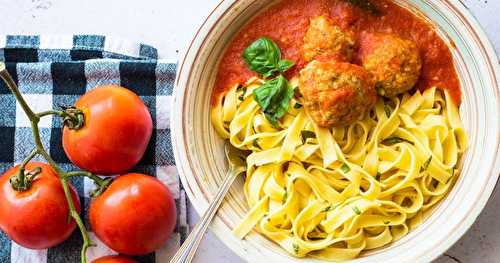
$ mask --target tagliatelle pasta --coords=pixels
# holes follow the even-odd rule
[[[275,127],[265,117],[251,93],[264,82],[253,77],[244,86],[233,86],[212,110],[212,123],[219,134],[238,148],[252,151],[247,158],[247,168],[244,191],[250,209],[247,215],[233,231],[240,239],[254,229],[281,246],[291,254],[298,257],[310,256],[328,260],[345,260],[357,257],[362,251],[382,247],[406,235],[408,231],[420,224],[434,205],[444,198],[459,175],[459,160],[467,145],[467,137],[460,120],[457,106],[446,91],[436,88],[432,88],[388,99],[379,98],[375,106],[368,115],[348,126],[329,129],[318,127],[305,112],[300,97],[293,97],[286,114]],[[293,78],[290,85],[297,86],[298,82]]]

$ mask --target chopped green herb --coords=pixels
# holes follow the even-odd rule
[[[344,163],[340,168],[340,170],[344,173],[348,173],[350,171],[350,167],[346,164]]]
[[[421,172],[422,172],[428,169],[428,168],[430,164],[432,159],[432,154],[424,163],[421,168],[420,171]]]
[[[296,255],[297,254],[299,253],[299,245],[295,243],[293,243],[293,245],[292,243],[293,249]]]
[[[378,172],[377,171],[375,179],[378,181],[380,181],[381,175],[381,174],[382,173]]]
[[[390,136],[383,140],[382,139],[382,143],[390,146],[391,145],[398,144],[396,143],[406,142],[412,145],[414,145],[414,142],[408,140],[395,136]]]
[[[386,114],[387,117],[389,118],[391,114],[391,110],[388,105],[384,104],[384,110]]]
[[[282,73],[286,71],[291,68],[294,64],[294,62],[287,60],[281,60],[281,53],[279,47],[270,39],[265,37],[261,37],[248,46],[244,51],[243,56],[244,61],[251,70],[256,72],[260,74],[265,78],[271,77],[276,73]]]
[[[302,108],[303,105],[297,102],[297,103],[294,104],[294,108],[297,109]]]
[[[353,5],[358,7],[363,10],[368,12],[374,15],[380,15],[381,13],[379,9],[373,3],[368,0],[345,0],[348,2]]]
[[[358,207],[354,206],[353,205],[352,209],[356,214],[360,215],[361,213],[361,212]]]
[[[286,190],[283,195],[283,201],[285,202],[287,200],[288,194]]]
[[[305,144],[308,138],[316,138],[316,134],[312,131],[307,130],[303,130],[301,131],[302,143]]]
[[[273,79],[266,82],[258,88],[253,91],[253,96],[255,100],[259,105],[264,113],[266,117],[272,124],[276,126],[278,119],[282,117],[288,111],[289,103],[293,95],[293,89],[289,84],[286,78],[280,75]]]
[[[390,221],[384,221],[383,223],[386,225],[390,224]]]
[[[327,207],[323,210],[323,212],[327,212],[332,211],[341,205],[339,204],[341,203],[338,203],[334,205],[331,205]]]
[[[262,150],[262,149],[258,143],[258,139],[254,139],[252,145],[257,148],[261,150]]]
[[[238,91],[243,93],[237,98],[241,101],[243,101],[247,90],[246,87],[242,87],[240,91]],[[238,89],[240,89],[239,87]]]

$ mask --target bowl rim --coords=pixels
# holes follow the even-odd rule
[[[213,29],[219,18],[223,17],[237,3],[242,0],[221,0],[211,11],[202,24],[200,25],[192,39],[182,51],[182,58],[178,64],[172,103],[173,107],[171,114],[172,143],[175,160],[177,164],[189,159],[183,145],[184,134],[181,115],[182,109],[186,86],[181,85],[183,76],[191,74],[185,68],[191,69],[189,56],[194,52],[196,57],[202,44],[197,49],[195,43],[199,38],[203,38],[203,42]],[[442,242],[433,249],[426,253],[424,258],[419,259],[419,261],[430,261],[436,258],[448,249],[470,228],[486,205],[500,181],[500,143],[497,143],[495,156],[493,156],[494,163],[492,164],[488,181],[484,186],[484,192],[477,201],[475,205],[462,223],[458,225],[457,231],[452,233],[442,240]],[[489,39],[481,26],[465,5],[460,1],[455,2],[448,0],[443,0],[452,8],[456,10],[459,15],[471,25],[472,33],[476,35],[480,43],[484,46],[485,56],[489,61],[498,61],[497,55]],[[227,247],[244,260],[246,255],[240,248],[242,246],[233,244],[224,229],[223,219],[216,215],[212,229],[216,235]],[[202,200],[198,199],[191,188],[184,170],[178,168],[180,179],[183,186],[189,199],[197,201],[190,202],[198,213],[202,213],[208,206],[208,201],[205,195]],[[491,63],[489,67],[493,76],[497,83],[496,88],[493,87],[496,99],[495,103],[497,110],[496,112],[497,126],[500,127],[499,115],[500,109],[500,89],[499,85],[500,71],[500,67],[499,63]],[[500,129],[497,128],[497,142],[500,142]],[[209,27],[204,33],[202,32]]]

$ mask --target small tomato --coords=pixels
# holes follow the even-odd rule
[[[93,260],[92,263],[138,263],[138,262],[134,260],[127,257],[116,255],[112,255],[114,256],[106,256]]]
[[[132,255],[141,255],[150,253],[164,245],[174,229],[176,222],[176,207],[172,195],[166,186],[154,177],[135,173],[131,173],[117,177],[103,193],[91,202],[89,212],[90,224],[97,237],[113,250],[123,254]]]
[[[29,171],[37,167],[41,167],[41,172],[35,177],[30,188],[25,191],[20,192],[13,189],[9,181],[11,177],[16,175],[19,169],[19,165],[10,169],[0,177],[0,228],[14,241],[24,247],[35,249],[43,249],[55,246],[67,239],[77,226],[74,220],[68,221],[69,213],[69,208],[60,179],[48,164],[36,162],[26,164],[25,171]],[[74,188],[70,185],[71,194],[76,210],[80,212],[80,204],[79,199]]]
[[[115,85],[106,85],[97,87],[83,95],[75,104],[76,108],[82,111],[85,117],[83,127],[76,131],[64,126],[63,135],[63,147],[66,154],[73,163],[82,169],[99,174],[119,174],[127,171],[138,163],[144,154],[152,133],[152,119],[147,107],[137,95],[128,89]]]

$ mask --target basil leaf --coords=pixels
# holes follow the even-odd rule
[[[295,62],[288,60],[281,60],[281,53],[279,47],[270,39],[265,37],[261,37],[255,41],[249,46],[244,50],[243,57],[244,61],[251,70],[256,72],[260,74],[265,78],[271,77],[276,73],[283,73],[289,69],[294,66]]]
[[[382,139],[382,143],[390,146],[391,145],[398,144],[396,143],[406,142],[412,145],[414,145],[414,142],[408,140],[395,136],[390,136],[383,140]]]
[[[272,99],[279,94],[281,90],[281,86],[284,85],[283,80],[280,78],[275,78],[275,79],[268,81],[263,84],[258,88],[254,89],[253,94],[255,100],[263,110],[267,109],[271,104]]]
[[[294,108],[297,109],[301,108],[303,105],[297,102],[297,103],[294,104]]]
[[[289,103],[293,95],[293,88],[291,88],[286,78],[281,75],[271,80],[266,82],[258,88],[253,91],[253,95],[255,100],[259,105],[264,113],[266,117],[272,124],[276,126],[278,119],[282,117],[287,111],[289,106]]]
[[[301,133],[302,140],[302,144],[305,144],[308,138],[316,138],[316,134],[314,132],[307,130],[302,130]]]
[[[296,64],[292,61],[288,60],[280,60],[278,63],[278,68],[281,73],[283,73],[287,71],[289,69],[295,65]]]
[[[278,64],[281,58],[281,54],[279,48],[273,41],[266,37],[262,37],[253,42],[253,43],[244,50],[243,57],[244,60],[251,70],[263,75],[266,78],[270,76],[275,72],[279,71]]]

